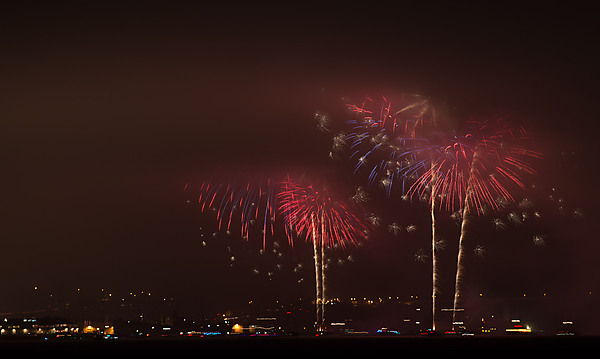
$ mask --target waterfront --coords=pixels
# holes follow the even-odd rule
[[[75,341],[13,340],[0,342],[0,351],[15,350],[26,352],[67,352],[71,353],[86,352],[99,354],[120,353],[188,355],[209,350],[216,350],[230,354],[238,354],[258,351],[263,355],[281,356],[283,350],[291,354],[326,353],[347,354],[367,352],[371,354],[417,354],[452,353],[470,357],[494,354],[498,355],[555,354],[555,355],[584,353],[598,343],[598,336],[573,336],[567,337],[545,336],[500,336],[488,337],[484,336],[468,337],[443,336],[437,337],[407,336],[329,336],[324,337],[306,336],[275,336],[269,337],[241,336],[233,337],[191,337],[152,339],[126,338],[113,340],[79,340]]]

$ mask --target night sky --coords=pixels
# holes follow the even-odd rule
[[[313,294],[310,273],[299,286],[294,272],[266,279],[268,260],[256,256],[256,247],[233,236],[213,235],[211,217],[200,213],[193,191],[183,191],[186,184],[193,188],[215,169],[294,168],[308,171],[332,166],[328,154],[331,138],[317,129],[314,111],[339,107],[345,95],[420,93],[448,105],[459,113],[499,111],[518,115],[532,131],[545,155],[534,194],[546,221],[535,228],[511,229],[494,242],[483,228],[481,236],[489,241],[473,283],[500,296],[531,292],[559,293],[558,307],[572,307],[589,290],[597,295],[599,242],[592,225],[598,214],[597,158],[598,82],[595,17],[585,6],[488,4],[484,7],[468,5],[395,5],[296,3],[275,7],[263,5],[185,5],[170,2],[150,7],[144,3],[58,2],[42,4],[25,4],[0,10],[1,142],[2,171],[0,313],[33,308],[34,287],[68,297],[75,289],[123,291],[144,290],[175,297],[183,312],[215,310],[251,299]],[[387,217],[418,225],[416,233],[393,239],[380,233],[362,247],[336,256],[355,259],[331,270],[331,295],[391,295],[430,294],[430,265],[414,262],[416,250],[428,247],[427,211],[403,211],[387,202],[377,209]],[[286,266],[303,261],[306,272],[311,269],[310,250],[301,246],[286,251]],[[450,255],[458,236],[450,224],[445,237]],[[546,245],[534,247],[530,238],[535,232],[547,235]],[[549,196],[565,200],[561,209]],[[583,217],[573,218],[573,209],[581,210]],[[282,235],[276,239],[284,248],[287,240]]]

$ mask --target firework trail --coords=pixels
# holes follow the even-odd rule
[[[452,212],[458,207],[461,222],[455,284],[454,315],[461,303],[464,262],[464,242],[471,216],[484,215],[487,209],[498,210],[501,205],[495,198],[502,198],[502,201],[514,201],[513,192],[518,189],[525,190],[525,177],[536,174],[531,164],[532,160],[541,158],[541,154],[528,148],[527,145],[529,138],[521,128],[513,128],[501,118],[494,118],[489,120],[479,121],[468,121],[464,135],[453,135],[448,137],[445,145],[439,146],[432,153],[437,152],[437,156],[429,169],[411,186],[409,193],[421,193],[431,186],[440,192],[439,205]],[[495,221],[497,228],[504,228],[504,222]],[[509,220],[520,221],[520,217],[509,215]]]
[[[248,240],[251,232],[249,228],[256,223],[262,223],[262,239],[263,251],[266,247],[267,235],[274,235],[274,224],[276,216],[283,216],[283,229],[292,247],[296,236],[302,236],[309,242],[313,242],[317,296],[317,309],[318,327],[321,331],[324,326],[324,307],[326,303],[325,290],[325,247],[344,247],[349,244],[356,245],[360,239],[366,238],[368,225],[363,222],[367,217],[359,217],[353,208],[359,208],[359,200],[352,209],[348,204],[336,201],[325,186],[301,184],[301,181],[294,181],[288,176],[275,177],[249,176],[238,175],[234,180],[223,181],[222,176],[211,181],[206,181],[201,184],[198,197],[201,212],[210,211],[215,212],[219,231],[230,232],[234,226],[234,221],[239,223],[241,237]],[[258,269],[254,268],[253,273],[258,274]],[[189,190],[189,185],[185,185],[185,190]],[[230,260],[234,260],[233,255]]]
[[[286,223],[287,233],[291,243],[295,236],[302,236],[313,243],[315,267],[317,326],[318,331],[324,330],[324,322],[326,298],[325,292],[324,253],[325,247],[339,246],[343,248],[348,245],[357,245],[360,239],[365,239],[368,226],[363,216],[359,216],[354,209],[345,203],[336,200],[332,195],[328,187],[322,184],[305,183],[288,177],[283,181],[281,190],[278,194],[279,207]]]
[[[392,195],[392,186],[399,187],[404,198],[429,201],[432,226],[432,297],[433,327],[435,331],[436,296],[438,279],[436,253],[439,248],[436,236],[435,216],[436,210],[448,211],[460,224],[459,250],[455,283],[455,314],[460,302],[464,259],[464,240],[471,215],[482,215],[489,210],[498,210],[503,203],[513,201],[513,189],[524,188],[525,176],[536,173],[530,163],[532,159],[540,158],[541,154],[526,147],[528,137],[521,127],[513,127],[499,118],[480,121],[467,120],[459,129],[449,127],[448,118],[440,123],[435,109],[428,100],[418,96],[402,96],[398,110],[393,110],[391,102],[384,97],[380,102],[368,98],[359,105],[349,105],[353,118],[347,122],[351,131],[335,135],[332,152],[348,151],[350,159],[356,162],[354,174],[365,174],[370,187],[377,183],[384,188],[388,197]],[[499,219],[495,222],[497,230],[506,227]],[[508,220],[518,220],[509,215]]]
[[[403,197],[413,182],[434,166],[434,158],[430,152],[438,147],[428,138],[423,137],[437,131],[437,112],[430,100],[422,96],[405,94],[400,96],[398,102],[393,102],[385,97],[375,100],[367,97],[361,104],[349,104],[351,119],[347,121],[348,131],[335,135],[330,157],[338,157],[337,153],[345,150],[349,152],[349,159],[356,162],[353,172],[356,175],[360,173],[366,174],[369,187],[377,184],[385,190],[387,197],[391,197],[393,188],[398,186]],[[432,266],[432,326],[435,331],[436,304],[438,275],[437,267],[435,215],[437,190],[434,179],[430,178],[430,191],[431,205],[430,210],[432,237],[431,244]],[[398,227],[393,227],[389,229],[393,234],[398,232]],[[421,253],[418,257],[422,261],[426,256]],[[419,193],[421,200],[425,198],[425,193]],[[407,231],[412,231],[414,227],[408,226]]]

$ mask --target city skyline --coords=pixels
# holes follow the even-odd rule
[[[3,313],[2,334],[8,336],[45,336],[51,329],[59,332],[63,328],[70,328],[71,334],[81,334],[85,327],[95,328],[90,332],[102,332],[102,328],[109,328],[111,335],[126,338],[134,337],[187,336],[186,330],[196,333],[208,332],[229,335],[238,334],[236,327],[244,326],[246,335],[254,327],[261,327],[260,323],[271,322],[270,331],[265,332],[275,335],[312,335],[316,332],[314,313],[314,298],[287,298],[284,302],[273,298],[256,302],[251,300],[244,304],[215,312],[200,310],[191,313],[181,312],[176,298],[162,298],[149,292],[131,292],[120,296],[102,289],[91,293],[83,293],[78,289],[77,298],[70,302],[59,302],[59,298],[38,298],[38,302],[45,304],[34,311]],[[552,299],[553,294],[524,294],[499,298],[480,293],[476,310],[471,309],[458,330],[451,329],[452,307],[440,309],[438,333],[468,333],[472,335],[509,335],[512,329],[522,326],[537,336],[575,335],[594,336],[595,320],[591,317],[578,317],[573,310],[562,311],[554,307],[557,302]],[[406,295],[394,297],[371,297],[330,298],[326,304],[325,329],[328,334],[344,334],[380,335],[382,330],[389,330],[389,334],[412,336],[432,333],[428,310],[429,298],[416,295]],[[591,294],[580,299],[580,303],[587,306],[596,300]]]

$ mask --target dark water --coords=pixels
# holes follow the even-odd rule
[[[457,355],[464,357],[480,357],[490,355],[514,356],[525,355],[547,356],[552,355],[575,355],[587,353],[590,349],[594,350],[600,342],[600,337],[586,337],[580,336],[558,337],[398,337],[247,337],[135,339],[60,341],[26,340],[6,341],[0,342],[0,352],[6,353],[12,350],[21,354],[32,352],[50,353],[55,352],[75,353],[155,355],[188,356],[190,351],[235,354],[247,354],[254,353],[263,356],[281,357],[287,355],[306,355],[335,353],[337,355],[359,354],[380,355],[411,355],[434,354]]]

